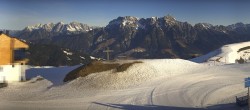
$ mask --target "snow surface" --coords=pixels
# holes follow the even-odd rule
[[[238,43],[226,45],[222,47],[221,48],[211,52],[203,56],[196,58],[190,60],[198,63],[206,62],[211,63],[223,64],[224,63],[228,64],[231,63],[235,63],[236,60],[240,59],[240,57],[244,57],[242,58],[247,59],[249,58],[249,55],[245,53],[250,50],[249,49],[241,52],[237,52],[239,51],[239,49],[250,46],[250,42],[241,42],[243,43]]]
[[[62,51],[67,55],[73,55],[73,53],[65,50]]]
[[[81,56],[80,57],[81,59],[85,59],[85,57]]]
[[[212,27],[213,25],[206,23],[201,23],[202,27],[206,29],[208,29]]]
[[[38,70],[30,71],[32,73],[44,73],[26,82],[12,84],[5,88],[0,88],[0,109],[9,110],[17,109],[20,110],[34,109],[51,110],[66,110],[70,109],[75,110],[93,110],[114,109],[137,110],[153,109],[168,110],[188,110],[207,109],[218,110],[222,109],[233,110],[241,110],[234,104],[235,96],[239,96],[246,95],[247,91],[244,87],[244,78],[250,75],[250,64],[245,64],[239,65],[235,64],[216,66],[211,66],[204,64],[198,64],[186,60],[176,59],[158,59],[154,60],[140,60],[144,63],[138,63],[132,66],[123,72],[116,72],[112,70],[98,73],[94,73],[85,77],[80,78],[59,86],[53,86],[53,82],[58,82],[58,79],[62,80],[62,76],[65,76],[64,72],[76,67],[43,68],[38,72]],[[119,61],[119,63],[129,62],[131,61]],[[36,70],[40,68],[32,68]]]
[[[250,75],[250,63],[242,64],[233,64],[236,58],[242,57],[247,58],[248,56],[249,50],[239,51],[240,48],[247,47],[250,43],[250,42],[245,42],[243,43],[233,44],[227,45],[204,56],[191,60],[198,62],[206,62],[204,63],[195,63],[187,60],[175,59],[167,59],[139,60],[143,63],[137,63],[130,67],[126,71],[120,72],[116,72],[115,70],[111,70],[97,73],[93,73],[85,77],[78,78],[70,82],[64,83],[62,81],[66,74],[72,70],[80,66],[64,67],[48,67],[38,68],[32,67],[27,72],[27,77],[32,79],[28,81],[20,83],[13,83],[4,88],[0,88],[0,109],[7,110],[31,110],[35,109],[46,110],[104,110],[118,109],[131,110],[150,110],[154,109],[159,110],[241,110],[246,108],[237,107],[235,103],[235,96],[243,96],[247,94],[247,90],[244,86],[244,78],[249,77]],[[116,63],[121,63],[132,62],[133,60],[120,60]],[[211,65],[211,62],[216,62],[224,65]]]

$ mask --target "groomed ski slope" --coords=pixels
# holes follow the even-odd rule
[[[235,64],[218,66],[214,65],[200,64],[185,60],[177,59],[157,59],[155,60],[140,60],[144,63],[138,63],[129,68],[127,71],[117,73],[111,70],[99,73],[95,73],[83,78],[79,78],[77,79],[62,85],[52,85],[54,81],[43,80],[39,77],[34,78],[29,81],[20,83],[10,84],[8,87],[0,89],[0,110],[31,110],[35,109],[46,110],[114,110],[118,109],[133,110],[145,110],[149,109],[162,110],[197,110],[201,109],[222,110],[242,110],[235,105],[235,96],[239,96],[246,95],[247,91],[244,87],[244,78],[250,76],[250,64]],[[67,68],[72,69],[72,66]]]

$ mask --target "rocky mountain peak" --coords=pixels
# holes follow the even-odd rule
[[[152,20],[157,21],[158,19],[158,17],[151,17]]]
[[[31,31],[35,29],[43,28],[42,27],[43,25],[39,23],[40,24],[37,24],[32,26],[28,26],[24,29]]]
[[[162,18],[164,19],[166,23],[173,24],[176,22],[176,19],[173,17],[169,15],[165,16]]]
[[[213,27],[213,25],[208,23],[197,23],[197,25],[196,23],[194,27],[202,29],[211,29],[209,28]]]
[[[173,17],[169,15],[162,17],[168,22],[173,22],[177,20]]]
[[[136,25],[139,20],[139,18],[130,16],[127,16],[123,17],[118,17],[118,18],[113,20],[109,22],[109,26],[114,25],[119,25],[123,26],[132,25]]]
[[[170,20],[175,21],[176,20],[173,16],[169,15],[165,16],[164,17],[164,18]]]
[[[65,23],[61,21],[56,24],[65,24]]]
[[[227,26],[228,28],[233,29],[240,28],[241,27],[245,27],[247,25],[243,24],[245,23],[239,22],[238,23]]]

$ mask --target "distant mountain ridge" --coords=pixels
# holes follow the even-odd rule
[[[32,26],[28,26],[23,30],[27,31],[42,30],[44,30],[52,32],[57,32],[61,33],[70,32],[85,32],[90,31],[94,28],[96,27],[93,27],[86,25],[88,24],[84,24],[77,22],[72,22],[68,24],[66,24],[62,22],[59,22],[55,24],[53,23],[43,24],[39,24]]]
[[[226,26],[218,25],[214,25],[207,23],[199,23],[192,25],[187,22],[182,22],[169,15],[162,17],[140,18],[131,16],[119,17],[113,20],[111,20],[107,26],[94,28],[85,24],[73,22],[68,24],[60,23],[53,24],[53,23],[32,26],[28,26],[16,36],[20,38],[37,44],[52,44],[61,47],[84,52],[104,59],[106,54],[102,52],[108,47],[115,52],[110,53],[112,58],[118,58],[121,56],[128,58],[182,58],[187,59],[207,53],[220,47],[226,44],[246,41],[250,41],[250,24],[238,23]]]

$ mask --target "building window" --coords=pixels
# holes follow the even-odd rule
[[[26,49],[24,48],[20,48],[22,49],[18,49],[14,50],[14,58],[15,62],[17,60],[22,60],[26,58]]]

